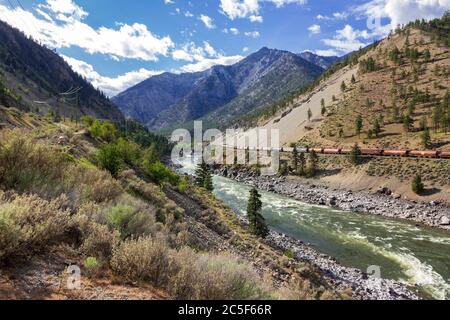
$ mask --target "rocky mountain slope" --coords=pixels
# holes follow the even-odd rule
[[[306,51],[299,54],[297,55],[304,59],[314,64],[323,68],[323,69],[327,69],[340,59],[339,57],[335,56],[320,56],[308,51]]]
[[[236,118],[248,113],[270,105],[284,96],[306,86],[319,77],[323,69],[290,52],[264,48],[232,66],[216,66],[206,71],[200,73],[176,75],[168,74],[153,77],[122,93],[113,99],[127,116],[131,116],[155,129],[160,129],[202,118],[210,122],[224,126]]]
[[[122,120],[123,116],[118,108],[105,96],[79,75],[73,71],[69,65],[56,53],[38,44],[4,22],[0,21],[0,104],[6,107],[14,107],[20,110],[37,112],[43,114],[50,112],[55,115],[76,118],[86,114],[102,119]]]

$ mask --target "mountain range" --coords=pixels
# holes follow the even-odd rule
[[[27,37],[21,32],[0,20],[0,105],[27,111],[33,111],[43,114],[50,111],[54,114],[67,117],[78,118],[84,115],[91,115],[101,119],[109,119],[117,121],[125,120],[123,115],[114,103],[73,70],[62,57],[53,51]]]
[[[257,52],[250,55],[234,65],[226,66],[215,66],[208,70],[202,72],[177,74],[167,73],[152,77],[126,90],[112,99],[126,116],[133,118],[156,130],[173,127],[198,119],[205,120],[208,124],[222,126],[229,126],[237,119],[247,114],[269,106],[286,96],[309,85],[321,75],[338,57],[321,57],[309,52],[298,54],[264,47]]]

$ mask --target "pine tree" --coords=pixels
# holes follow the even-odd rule
[[[258,192],[256,188],[251,189],[247,207],[247,216],[249,221],[250,227],[251,232],[257,236],[264,238],[269,234],[269,230],[267,226],[264,218],[261,213],[262,209],[262,205],[261,196]]]
[[[313,115],[311,109],[308,109],[307,115],[308,117],[308,121],[310,122]]]
[[[349,156],[350,162],[355,165],[358,165],[360,160],[361,153],[361,149],[359,148],[358,144],[355,144],[352,149]]]
[[[309,166],[307,171],[307,175],[310,177],[312,177],[316,174],[318,166],[318,163],[319,159],[317,153],[313,150],[312,149],[309,155]]]
[[[360,136],[363,125],[363,122],[361,114],[360,116],[359,114],[356,118],[355,123],[355,127],[356,133],[359,137]]]
[[[298,171],[299,154],[296,146],[294,146],[293,153],[293,168],[295,173],[299,172]]]
[[[424,190],[424,185],[422,181],[422,179],[420,175],[416,175],[412,182],[412,190],[414,193],[419,194],[423,192]]]
[[[326,108],[325,101],[323,98],[321,101],[321,115],[324,116],[326,112]]]
[[[422,144],[425,149],[430,149],[431,147],[432,146],[430,133],[428,128],[425,128],[425,129],[422,134]]]
[[[373,128],[373,130],[372,130],[376,137],[378,137],[381,132],[381,128],[380,121],[377,119],[376,118]]]
[[[345,92],[347,88],[346,85],[344,81],[342,81],[341,86],[341,91],[344,92]]]
[[[212,192],[214,190],[214,186],[213,185],[211,172],[208,170],[205,174],[204,184],[204,188],[209,191]]]
[[[356,79],[354,75],[352,75],[351,82],[353,84],[357,83],[356,82]]]

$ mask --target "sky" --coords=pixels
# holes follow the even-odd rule
[[[74,69],[110,97],[152,76],[165,72],[181,73],[203,71],[217,64],[229,65],[237,62],[263,47],[267,47],[299,53],[305,51],[327,56],[334,55],[340,56],[365,46],[384,37],[396,26],[419,18],[430,19],[442,16],[450,7],[450,0],[226,0],[82,0],[0,0],[0,19],[9,23],[37,41],[60,54]]]

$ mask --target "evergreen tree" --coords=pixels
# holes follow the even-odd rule
[[[208,170],[205,174],[204,184],[204,188],[209,191],[212,192],[214,190],[214,186],[213,185],[211,172]]]
[[[311,150],[309,156],[309,166],[307,171],[307,175],[310,177],[312,177],[316,174],[318,166],[318,163],[319,159],[317,153],[313,150]]]
[[[326,108],[325,101],[323,98],[321,101],[321,115],[324,116],[326,112]]]
[[[357,83],[356,82],[356,79],[354,75],[352,75],[351,82],[353,84]]]
[[[413,120],[409,114],[408,114],[403,117],[403,126],[406,132],[410,132],[412,130]]]
[[[262,205],[261,196],[258,192],[256,188],[251,189],[247,207],[247,216],[249,221],[250,227],[251,232],[259,237],[264,238],[269,234],[269,230],[267,226],[264,218],[261,213],[262,209]]]
[[[361,153],[361,149],[359,148],[358,144],[355,144],[352,149],[349,156],[350,162],[355,165],[358,165],[360,160]]]
[[[360,136],[362,128],[363,128],[363,120],[361,115],[358,115],[356,118],[355,123],[355,127],[356,133],[359,137]]]
[[[342,81],[341,86],[341,91],[344,92],[346,91],[347,87],[344,81]]]
[[[299,154],[296,146],[294,146],[293,153],[293,169],[296,174],[298,171]]]
[[[381,132],[381,127],[380,122],[377,118],[373,126],[373,130],[372,130],[376,137],[378,137]]]
[[[430,149],[431,147],[432,146],[430,133],[428,128],[425,128],[425,129],[422,134],[422,144],[425,149]]]
[[[422,179],[420,175],[416,175],[412,182],[412,190],[414,193],[419,194],[423,192],[424,190],[424,185],[422,181]]]
[[[311,109],[308,109],[307,115],[308,117],[308,121],[310,122],[313,115]]]

